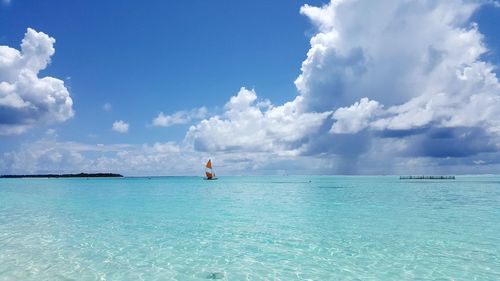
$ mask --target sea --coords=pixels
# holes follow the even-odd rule
[[[245,177],[233,176],[207,182],[200,177],[176,177],[81,179],[0,179],[0,280],[256,280],[500,280],[500,176],[459,176],[454,180],[401,180],[396,176],[287,176]]]

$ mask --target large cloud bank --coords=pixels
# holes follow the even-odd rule
[[[348,108],[340,108],[333,117],[338,121],[331,132],[342,133],[340,129],[345,122],[363,123],[356,131],[366,128],[377,130],[408,130],[426,127],[481,127],[490,132],[498,132],[500,128],[500,85],[491,65],[480,60],[487,50],[476,25],[468,21],[480,4],[476,1],[352,1],[335,1],[321,8],[305,6],[300,11],[309,17],[319,29],[319,33],[312,38],[307,60],[302,65],[303,72],[296,81],[297,87],[306,100],[306,109],[322,109],[336,107],[361,99]],[[365,97],[386,106],[386,110],[367,110]],[[351,128],[344,133],[354,133]]]
[[[295,100],[279,106],[254,104],[257,99],[255,92],[243,89],[226,105],[224,114],[205,120],[190,128],[187,138],[193,141],[195,149],[206,151],[240,150],[265,151],[284,154],[340,157],[349,167],[341,171],[355,172],[352,166],[361,165],[359,159],[366,165],[375,165],[374,159],[399,159],[401,165],[410,165],[408,159],[419,162],[418,158],[438,158],[490,157],[484,153],[495,153],[499,150],[500,116],[500,84],[493,70],[494,66],[480,58],[488,51],[477,25],[469,20],[479,7],[492,3],[488,1],[449,0],[445,1],[413,1],[383,0],[379,1],[337,0],[321,7],[303,6],[300,12],[311,20],[318,32],[310,40],[311,46],[295,84],[299,93]],[[471,163],[486,163],[482,160],[467,159]]]
[[[55,39],[41,32],[28,28],[21,45],[21,51],[7,46],[0,46],[0,135],[20,134],[35,126],[65,121],[73,116],[72,100],[69,93],[62,80],[51,77],[38,78],[38,73],[47,67],[55,51],[54,47]]]

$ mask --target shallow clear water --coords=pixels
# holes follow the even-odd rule
[[[500,177],[459,177],[453,181],[401,181],[396,177],[223,177],[216,181],[204,181],[196,177],[101,179],[0,179],[0,280],[322,280],[500,280]]]

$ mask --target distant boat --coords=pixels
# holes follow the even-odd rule
[[[215,180],[217,179],[213,170],[211,161],[210,158],[206,164],[205,169],[206,177],[203,179],[208,180]]]

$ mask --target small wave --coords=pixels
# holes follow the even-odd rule
[[[269,183],[277,184],[281,184],[294,183],[310,183],[313,181],[274,181]]]

